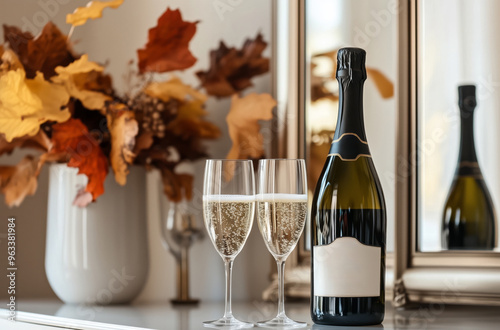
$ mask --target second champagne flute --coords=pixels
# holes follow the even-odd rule
[[[307,218],[307,188],[305,164],[304,160],[290,159],[266,159],[259,162],[258,181],[258,192],[256,196],[259,228],[266,245],[268,249],[275,259],[278,267],[278,289],[279,293],[278,314],[274,319],[256,324],[261,327],[276,327],[299,328],[306,327],[307,323],[294,321],[286,316],[284,304],[284,278],[285,260],[295,247],[302,233]]]
[[[253,327],[252,323],[240,321],[233,316],[231,306],[231,286],[233,261],[242,249],[249,235],[253,223],[255,204],[255,182],[252,162],[248,160],[207,160],[205,170],[203,194],[203,211],[205,223],[209,236],[214,246],[224,261],[226,274],[225,314],[220,320],[203,322],[205,327],[236,329]]]

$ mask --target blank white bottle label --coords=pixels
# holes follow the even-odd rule
[[[342,237],[336,239],[328,245],[314,246],[314,258],[313,262],[314,280],[314,295],[326,297],[372,297],[380,295],[380,278],[381,256],[381,248],[362,244],[356,238],[348,237]]]

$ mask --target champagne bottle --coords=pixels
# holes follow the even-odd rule
[[[315,190],[311,213],[312,271],[311,280],[312,284],[311,315],[314,323],[329,325],[369,325],[380,324],[384,318],[385,306],[385,291],[384,287],[385,273],[386,223],[385,203],[380,183],[373,164],[365,133],[363,114],[363,85],[366,78],[365,60],[366,54],[364,50],[357,48],[342,48],[338,52],[336,77],[339,83],[339,112],[337,125],[330,151]]]
[[[492,200],[478,164],[475,148],[474,139],[473,120],[474,110],[476,106],[475,85],[470,85],[458,86],[461,123],[461,135],[459,157],[454,179],[444,208],[442,226],[442,245],[444,249],[466,249],[489,250],[493,249],[495,245],[496,220]]]

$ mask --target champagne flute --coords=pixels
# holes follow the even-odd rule
[[[286,159],[268,159],[259,161],[257,203],[258,223],[261,234],[268,249],[275,259],[278,267],[278,291],[279,299],[277,316],[271,320],[257,323],[257,326],[271,328],[276,327],[299,328],[306,327],[307,323],[294,321],[286,316],[284,304],[284,278],[285,260],[295,247],[302,233],[307,218],[307,188],[305,164],[304,160]]]
[[[231,306],[231,289],[233,261],[242,249],[249,235],[253,222],[255,207],[255,182],[252,162],[248,160],[207,160],[205,170],[203,194],[203,211],[205,223],[210,239],[225,263],[226,287],[224,316],[218,320],[204,322],[204,326],[215,328],[226,328],[237,329],[254,327],[252,323],[240,321],[233,316]]]

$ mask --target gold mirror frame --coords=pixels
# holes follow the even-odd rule
[[[407,306],[414,303],[441,303],[491,305],[500,305],[500,253],[468,251],[419,252],[417,248],[417,180],[418,171],[417,154],[417,117],[418,103],[417,76],[419,64],[417,60],[418,20],[420,9],[420,0],[400,0],[399,32],[399,81],[400,85],[399,100],[398,136],[396,174],[397,179],[396,186],[397,205],[396,216],[396,251],[394,303],[397,307]]]

